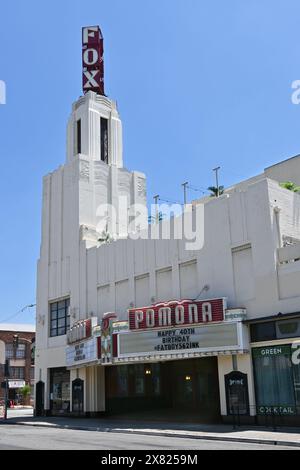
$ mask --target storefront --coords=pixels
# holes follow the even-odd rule
[[[262,321],[251,325],[252,356],[254,375],[256,398],[256,409],[258,421],[262,421],[263,417],[270,416],[275,417],[277,422],[284,423],[300,423],[300,317],[284,315],[288,318],[276,320],[274,318],[267,321]]]

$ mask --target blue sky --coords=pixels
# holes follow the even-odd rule
[[[198,188],[205,188],[214,183],[212,168],[221,165],[220,184],[227,186],[260,172],[267,166],[300,152],[300,107],[291,103],[292,82],[300,78],[299,27],[300,2],[291,0],[126,0],[67,0],[53,1],[16,0],[2,3],[0,13],[0,79],[7,83],[7,105],[0,105],[0,209],[1,219],[0,242],[0,321],[4,320],[27,304],[35,301],[36,263],[39,253],[42,176],[64,162],[66,122],[73,102],[81,95],[81,26],[100,24],[105,38],[105,86],[107,95],[117,100],[124,127],[124,158],[126,167],[146,172],[149,202],[157,192],[163,198],[177,201],[182,199],[180,184],[185,181]],[[34,322],[34,311],[27,310],[10,321]],[[198,197],[200,193],[189,191],[189,199]]]

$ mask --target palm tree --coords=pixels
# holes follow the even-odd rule
[[[211,186],[207,188],[210,192],[211,191],[210,197],[217,197],[219,194],[219,196],[223,194],[224,192],[224,186],[219,186],[218,188],[214,186]]]
[[[298,186],[294,183],[290,181],[287,181],[285,182],[280,183],[280,184],[281,187],[289,190],[293,192],[300,192],[300,186]]]
[[[112,242],[113,238],[109,232],[103,231],[102,231],[101,235],[98,239],[98,242],[101,244],[109,243]]]
[[[20,392],[22,396],[23,400],[23,404],[25,404],[25,406],[28,402],[28,399],[31,393],[31,388],[30,386],[26,384],[20,390]]]
[[[150,224],[156,222],[157,218],[155,216],[149,215],[148,219],[148,223]],[[164,214],[161,212],[159,212],[158,215],[158,222],[161,222],[164,218]]]

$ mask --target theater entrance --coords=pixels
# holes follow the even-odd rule
[[[106,412],[110,415],[127,415],[126,418],[173,420],[182,420],[202,423],[207,422],[218,422],[220,418],[220,407],[217,357],[211,357],[154,363],[145,363],[106,367]]]

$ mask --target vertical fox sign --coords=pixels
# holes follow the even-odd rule
[[[83,92],[93,91],[101,95],[104,95],[104,74],[103,51],[104,53],[103,44],[103,37],[99,26],[82,27],[82,54],[83,76]]]

